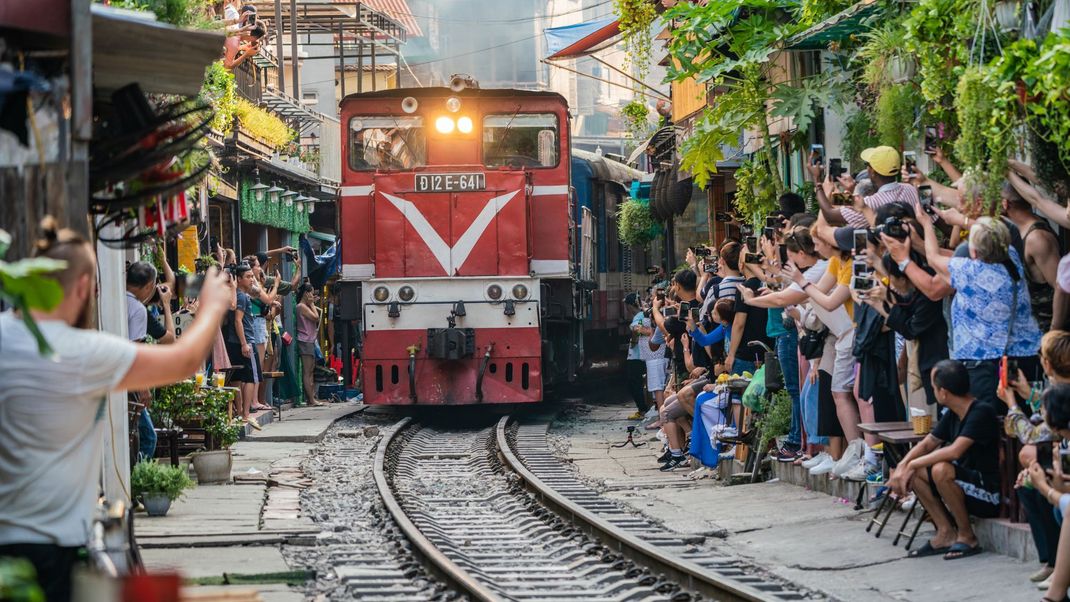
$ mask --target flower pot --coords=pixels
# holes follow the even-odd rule
[[[221,483],[229,481],[231,477],[232,461],[231,449],[193,453],[192,461],[199,484],[212,483]]]
[[[149,493],[142,496],[142,501],[149,516],[166,516],[171,504],[171,500],[164,493]]]
[[[909,56],[901,56],[897,55],[890,58],[888,64],[889,74],[893,82],[898,83],[909,81],[914,77],[916,66],[914,58]]]

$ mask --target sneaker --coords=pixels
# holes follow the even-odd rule
[[[908,512],[913,509],[917,501],[915,494],[909,493],[902,501],[900,505],[902,510]]]
[[[631,421],[640,420],[642,419],[644,415],[638,411],[636,411],[629,415],[626,419],[627,420]]]
[[[840,460],[836,462],[831,472],[835,477],[841,477],[856,466],[863,454],[864,444],[862,438],[851,441]]]
[[[822,452],[808,460],[804,460],[801,464],[802,468],[809,469],[822,463],[826,458],[831,458],[827,452]]]
[[[869,473],[866,477],[867,484],[881,485],[884,483],[883,478],[883,471],[879,469]]]
[[[1043,591],[1048,590],[1051,584],[1052,579],[1051,575],[1042,581],[1036,582],[1037,589]]]
[[[673,457],[671,451],[666,450],[662,455],[657,458],[657,463],[662,464],[668,461]]]
[[[814,476],[831,473],[836,463],[832,458],[832,457],[826,454],[823,460],[818,464],[809,469],[809,473]]]
[[[671,471],[678,467],[682,466],[689,465],[685,456],[681,454],[678,456],[672,456],[659,470],[663,472]]]
[[[776,459],[778,462],[787,463],[794,462],[798,456],[798,452],[794,450],[786,449],[780,449],[776,455]]]
[[[841,477],[842,478],[849,481],[855,481],[859,482],[866,481],[870,473],[869,469],[864,462],[860,462],[851,469],[845,472]]]

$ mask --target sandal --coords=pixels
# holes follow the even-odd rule
[[[973,546],[960,542],[956,542],[949,548],[944,556],[944,560],[954,560],[980,554],[983,550],[979,544]]]
[[[933,546],[931,541],[927,541],[922,547],[909,552],[907,558],[918,558],[945,554],[949,552],[951,548],[946,546],[937,548]]]

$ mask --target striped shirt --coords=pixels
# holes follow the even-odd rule
[[[865,205],[875,211],[880,207],[893,202],[903,202],[914,208],[918,203],[918,196],[917,191],[912,185],[896,182],[891,182],[880,187],[877,192],[863,199]],[[856,228],[868,228],[870,225],[863,214],[850,207],[841,207],[840,211],[847,224]]]

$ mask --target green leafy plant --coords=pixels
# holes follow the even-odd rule
[[[653,37],[651,26],[657,17],[657,13],[655,3],[648,0],[613,0],[614,11],[618,19],[618,27],[623,39],[625,52],[628,64],[635,69],[640,80],[646,76],[649,70]]]
[[[878,134],[880,143],[899,149],[903,149],[909,141],[913,140],[920,131],[920,127],[917,120],[923,101],[912,82],[889,85],[881,90],[876,105],[876,130]]]
[[[126,9],[153,12],[158,21],[181,27],[200,29],[218,29],[222,27],[221,22],[214,20],[213,15],[213,0],[110,0],[110,5]]]
[[[283,121],[273,114],[252,104],[244,99],[238,98],[235,107],[235,114],[242,127],[253,136],[259,139],[275,149],[283,149],[296,138],[296,132],[287,126]]]
[[[223,61],[219,60],[206,67],[204,82],[200,94],[201,99],[211,104],[215,111],[211,127],[222,135],[226,136],[231,132],[237,111],[238,97],[234,74],[223,66]]]
[[[889,19],[877,27],[860,35],[864,43],[854,52],[853,60],[861,66],[860,80],[865,84],[876,89],[895,83],[891,78],[891,67],[894,60],[913,59],[906,46],[906,32],[900,19]]]
[[[959,80],[956,88],[955,107],[958,118],[959,135],[955,142],[955,151],[964,168],[964,174],[974,194],[982,198],[991,212],[999,206],[1000,192],[1007,169],[1007,159],[1010,152],[1013,138],[1011,134],[999,120],[997,109],[998,89],[990,71],[980,67],[970,67],[965,70]]]
[[[618,226],[618,237],[622,243],[632,246],[643,246],[652,241],[661,231],[661,227],[655,219],[648,203],[634,199],[628,199],[619,205],[617,214]]]
[[[733,202],[736,213],[745,221],[757,229],[766,215],[777,209],[777,193],[771,175],[766,168],[767,162],[757,157],[749,160],[742,162],[735,172],[736,190]],[[762,148],[757,154],[765,154],[766,149]]]
[[[230,416],[228,412],[228,407],[232,402],[234,396],[233,392],[225,389],[203,388],[204,398],[200,415],[205,433],[210,436],[216,449],[226,449],[233,445],[239,438],[242,431],[242,424]]]
[[[151,460],[146,460],[137,463],[131,471],[131,490],[134,496],[140,496],[156,494],[162,494],[172,501],[178,500],[186,489],[193,488],[193,483],[184,467],[180,466],[174,467],[158,463]]]
[[[631,101],[621,108],[620,113],[633,137],[637,139],[642,137],[649,128],[648,118],[650,113],[649,107],[640,99],[638,98]]]
[[[53,352],[51,347],[31,315],[31,310],[51,311],[61,303],[63,298],[63,288],[57,280],[48,275],[66,268],[66,262],[42,257],[21,259],[12,263],[0,260],[0,299],[18,311],[24,323],[36,341],[39,353],[45,356],[51,356]],[[11,235],[0,228],[0,257],[4,257],[11,244]]]
[[[877,132],[877,124],[875,116],[869,109],[862,107],[850,114],[844,122],[842,138],[843,160],[850,165],[852,174],[861,169],[863,164],[859,156],[863,150],[880,144],[880,138]]]
[[[0,557],[0,599],[9,602],[45,602],[45,595],[37,583],[35,568],[31,562],[22,558]]]
[[[785,435],[789,432],[791,423],[791,412],[792,400],[785,388],[773,393],[763,412],[757,419],[757,427],[759,428],[760,438],[758,449],[766,449],[767,445],[775,439]]]

